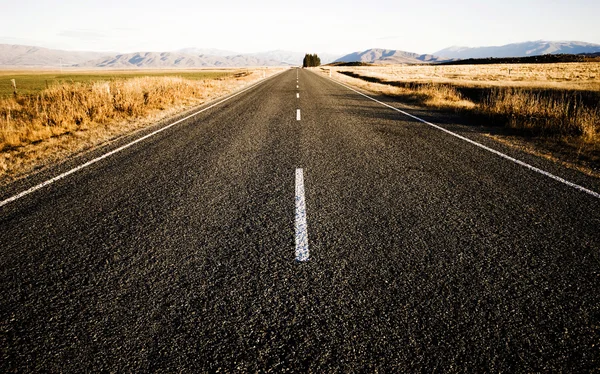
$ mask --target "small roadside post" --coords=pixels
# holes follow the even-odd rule
[[[17,95],[17,90],[16,81],[15,79],[11,79],[11,82],[13,87],[13,91],[15,96]]]

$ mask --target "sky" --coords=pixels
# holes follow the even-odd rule
[[[488,46],[535,40],[575,40],[600,44],[600,27],[597,20],[600,13],[600,0],[504,0],[500,1],[374,0],[317,1],[311,0],[294,1],[268,0],[261,1],[219,0],[10,0],[0,0],[0,43],[32,45],[49,48],[108,52],[171,51],[189,47],[222,49],[242,53],[282,50],[304,52],[343,54],[374,48],[395,49],[419,53],[431,53],[450,46]]]

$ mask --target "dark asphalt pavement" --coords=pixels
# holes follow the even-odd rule
[[[400,114],[310,71],[291,69],[215,107],[18,200],[0,208],[0,320],[0,372],[181,372],[588,372],[600,370],[600,200]],[[498,144],[481,135],[477,127],[460,125],[460,120],[415,108],[409,112],[599,193],[600,181]],[[295,262],[294,207],[295,168],[304,168],[310,261]],[[0,194],[0,201],[17,192],[7,186]],[[404,109],[388,97],[379,99]],[[301,109],[301,121],[296,120],[296,109]]]

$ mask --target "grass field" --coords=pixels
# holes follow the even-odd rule
[[[570,154],[569,159],[583,162],[596,174],[600,174],[600,62],[584,63],[470,65],[442,66],[429,65],[411,66],[390,65],[380,66],[333,67],[334,78],[373,91],[396,97],[408,103],[446,110],[451,110],[475,116],[482,123],[503,125],[531,143],[541,143],[562,154]],[[320,70],[327,74],[329,68],[325,67]]]
[[[96,146],[112,139],[152,124],[159,120],[234,91],[280,71],[279,69],[257,69],[192,70],[186,71],[146,71],[72,72],[61,74],[56,72],[10,71],[0,71],[4,97],[0,97],[0,185],[40,168]],[[18,95],[13,94],[10,79],[16,79]]]
[[[15,79],[17,86],[17,92],[21,95],[29,95],[36,94],[49,87],[66,83],[85,83],[101,81],[109,81],[117,79],[128,79],[140,77],[180,77],[185,79],[194,80],[224,78],[236,73],[230,69],[228,70],[196,70],[192,71],[172,70],[143,70],[99,71],[66,71],[62,73],[59,71],[30,71],[0,70],[0,98],[11,97],[14,91],[11,80]]]
[[[474,87],[509,87],[558,89],[569,90],[587,90],[600,91],[600,63],[557,63],[555,64],[517,64],[461,65],[442,66],[430,65],[395,65],[360,67],[342,67],[334,68],[335,71],[351,71],[392,81],[419,83],[442,83]]]

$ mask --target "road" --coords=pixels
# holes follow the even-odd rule
[[[599,198],[391,109],[311,71],[290,69],[198,114],[0,207],[1,371],[90,372],[200,371],[424,372],[482,372],[592,371],[600,369],[600,202]],[[594,192],[600,192],[599,180],[491,141],[478,126],[461,125],[461,119],[406,106],[381,96],[380,101]],[[1,190],[1,201],[127,143],[130,137]],[[308,261],[296,261],[296,175],[302,168]]]

